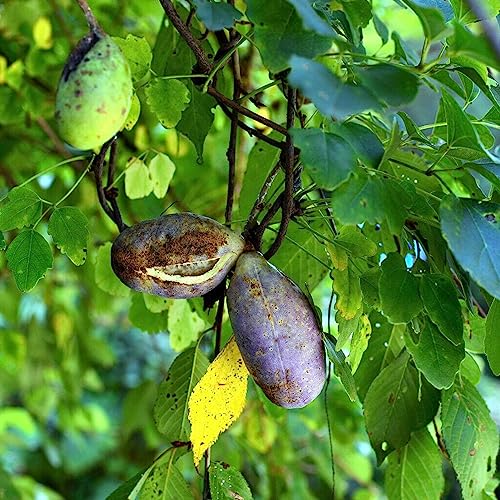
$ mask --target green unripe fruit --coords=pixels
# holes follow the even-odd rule
[[[73,147],[84,150],[97,149],[116,134],[123,126],[128,114],[131,104],[133,89],[130,68],[120,49],[108,35],[91,32],[80,41],[71,54],[65,66],[57,89],[55,117],[61,137]]]

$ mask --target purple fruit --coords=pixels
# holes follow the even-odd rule
[[[229,313],[236,341],[248,370],[269,399],[274,403],[286,408],[301,408],[315,399],[321,391],[325,380],[325,356],[321,330],[317,323],[315,315],[306,297],[300,289],[261,255],[255,251],[241,254],[238,260],[227,293]]]
[[[124,230],[113,243],[111,254],[111,262],[113,270],[123,283],[136,290],[165,297],[186,298],[201,296],[216,287],[225,277],[243,250],[245,243],[239,235],[221,224],[209,218],[191,213],[180,213],[162,216],[156,219],[145,221]]]

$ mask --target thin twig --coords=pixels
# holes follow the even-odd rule
[[[282,207],[282,216],[278,234],[273,242],[271,246],[265,254],[265,258],[269,259],[276,253],[284,240],[288,226],[294,210],[294,175],[295,153],[292,137],[289,134],[286,139],[286,148],[281,152],[282,162],[285,173],[285,184]],[[291,129],[294,123],[296,103],[296,90],[288,86],[287,93],[287,129]]]
[[[170,0],[159,0],[166,14],[179,33],[189,46],[196,58],[199,67],[203,73],[210,73],[211,65],[206,54],[186,25],[182,20]]]
[[[280,162],[277,162],[268,175],[265,181],[249,214],[245,228],[243,232],[245,234],[246,231],[251,230],[254,226],[259,213],[263,210],[264,206],[265,199],[273,182],[277,175],[281,167]]]
[[[41,117],[37,117],[36,122],[42,130],[44,132],[54,145],[55,149],[59,155],[65,158],[70,158],[71,156],[65,148],[63,143],[47,121]]]
[[[263,132],[249,126],[240,120],[238,120],[238,126],[252,137],[256,137],[269,144],[279,149],[284,149],[287,144],[283,141],[281,142],[271,138],[272,137],[266,136]],[[224,113],[231,118],[232,116],[232,111],[228,107],[223,104],[219,103],[219,105]]]
[[[287,129],[278,124],[273,121],[266,118],[244,107],[230,99],[221,93],[213,86],[208,86],[207,93],[213,96],[217,101],[217,102],[222,103],[231,108],[239,113],[260,123],[272,129],[277,131],[286,136],[289,136]]]
[[[86,0],[76,0],[82,10],[85,16],[90,30],[95,33],[103,33],[103,31],[99,24],[97,20]]]

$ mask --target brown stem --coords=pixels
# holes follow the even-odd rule
[[[282,203],[282,214],[280,226],[276,237],[271,246],[265,254],[266,259],[270,259],[278,250],[285,238],[288,226],[294,210],[294,200],[293,196],[294,184],[294,175],[295,151],[291,134],[286,137],[286,147],[281,153],[282,160],[281,160],[285,173],[285,185]],[[291,129],[294,123],[296,100],[296,90],[288,86],[287,93],[287,129]]]
[[[97,20],[86,0],[76,0],[83,12],[86,18],[90,31],[97,34],[103,34],[104,32],[100,26]]]
[[[228,178],[227,201],[226,199],[225,221],[226,225],[231,226],[234,199],[236,168],[236,150],[237,142],[238,120],[238,112],[233,109],[231,119],[229,144],[226,154],[229,166]],[[232,64],[234,79],[234,83],[233,100],[237,100],[240,96],[239,73],[239,61],[237,52],[235,52],[232,57]]]
[[[182,20],[170,0],[159,0],[166,14],[179,33],[189,46],[196,58],[201,72],[205,73],[209,73],[211,68],[208,58],[196,39]]]
[[[279,149],[284,149],[286,145],[285,142],[280,142],[273,139],[267,136],[262,132],[249,126],[240,120],[238,120],[238,126],[252,137],[256,137],[269,144]],[[231,118],[232,116],[232,111],[228,107],[223,104],[219,103],[220,107],[227,116]]]
[[[239,113],[252,119],[272,129],[277,131],[286,136],[288,136],[288,132],[287,129],[278,124],[273,121],[266,118],[244,107],[238,103],[230,99],[221,93],[213,86],[209,86],[207,92],[211,95],[220,103],[222,103],[231,108]]]
[[[272,169],[268,175],[249,214],[245,228],[243,232],[244,234],[248,231],[252,229],[255,225],[256,220],[260,212],[263,210],[264,206],[265,197],[266,197],[272,184],[282,166],[279,161]]]
[[[251,241],[256,249],[260,251],[261,248],[263,235],[267,227],[271,222],[276,213],[277,213],[282,205],[283,201],[283,193],[277,197],[257,228],[253,233],[249,235]]]
[[[115,137],[104,144],[98,154],[92,159],[92,170],[94,173],[98,198],[101,207],[108,216],[117,226],[120,231],[121,231],[125,228],[116,201],[116,193],[112,195],[104,188],[102,180],[105,158],[108,150],[116,139]],[[112,201],[108,205],[108,198],[111,197]]]

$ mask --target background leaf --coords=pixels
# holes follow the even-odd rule
[[[209,472],[209,476],[210,492],[213,500],[229,500],[237,498],[243,500],[252,500],[252,495],[247,483],[241,473],[235,468],[221,462],[213,462],[210,467]]]
[[[469,199],[462,199],[447,195],[442,201],[440,211],[442,232],[450,248],[460,265],[471,274],[472,278],[496,298],[500,298],[500,226],[498,222],[500,218],[500,205],[489,202],[482,203]]]
[[[7,248],[6,255],[9,268],[13,274],[17,285],[19,289],[24,292],[31,290],[45,274],[48,269],[52,267],[53,260],[51,248],[43,236],[39,233],[32,229],[21,231]]]
[[[188,401],[194,387],[205,373],[209,365],[209,361],[203,353],[197,348],[192,348],[182,352],[173,362],[169,369],[166,379],[160,384],[154,408],[154,416],[157,428],[171,442],[176,440],[185,441],[189,438]]]
[[[226,3],[215,3],[205,0],[193,0],[197,8],[196,13],[197,17],[203,22],[208,30],[215,31],[225,28],[229,28],[234,25],[234,21],[241,18],[242,13],[233,6]]]
[[[475,387],[466,380],[462,380],[461,384],[457,384],[442,394],[442,409],[441,416],[443,437],[452,463],[462,487],[463,498],[470,499],[480,497],[483,489],[493,474],[494,464],[498,451],[499,438],[497,428],[489,413],[487,406]]]
[[[153,193],[157,198],[162,199],[166,194],[171,181],[175,172],[175,165],[169,157],[163,153],[159,153],[151,160],[148,166],[149,170],[149,174],[153,184]]]
[[[191,343],[197,340],[200,334],[205,328],[205,322],[196,312],[188,300],[175,300],[169,309],[168,320],[168,328],[171,347],[176,351],[180,352],[192,344]]]
[[[32,224],[41,216],[42,204],[40,197],[31,189],[21,187],[13,189],[9,192],[7,200],[3,200],[3,204],[0,208],[0,231],[8,231],[16,228],[20,228]]]
[[[172,79],[167,80],[159,78],[155,78],[150,81],[145,90],[148,104],[157,117],[160,123],[166,128],[172,128],[176,126],[181,119],[182,113],[186,108],[191,99],[189,90],[183,83],[178,80]]]
[[[130,289],[123,284],[115,275],[111,267],[111,248],[112,244],[110,241],[99,247],[96,255],[95,270],[95,281],[99,288],[113,296],[126,297],[130,294]]]
[[[500,375],[500,300],[493,300],[487,317],[485,326],[486,332],[484,341],[485,345],[485,352],[491,369],[496,376]]]
[[[150,177],[148,169],[146,165],[141,159],[136,158],[132,158],[127,162],[127,166],[125,172],[125,194],[131,199],[143,198],[149,195],[153,189],[153,182]]]
[[[414,360],[415,364],[419,370],[433,386],[439,389],[447,388],[451,387],[462,362],[465,356],[464,344],[455,345],[442,335],[436,326],[432,322],[427,321],[424,327],[420,332],[416,343],[409,334],[406,337],[406,345]]]
[[[413,433],[408,444],[401,449],[393,452],[389,455],[385,477],[385,483],[388,496],[395,500],[402,500],[410,498],[418,498],[422,500],[432,500],[441,498],[444,487],[444,479],[442,471],[442,459],[440,451],[426,428]]]
[[[133,82],[139,81],[147,75],[150,68],[152,57],[151,49],[147,41],[144,37],[140,37],[128,34],[126,38],[113,37],[114,42],[118,45],[128,61],[131,70]]]
[[[62,207],[54,210],[49,220],[48,228],[48,232],[62,253],[66,254],[75,265],[82,265],[86,260],[88,240],[90,235],[88,227],[88,219],[77,207]]]
[[[418,372],[411,364],[409,356],[405,351],[394,361],[386,366],[375,379],[366,393],[364,404],[364,413],[368,434],[379,463],[392,451],[400,449],[408,443],[411,433],[424,427],[436,414],[439,402],[438,397],[438,392],[423,381],[420,387]]]

